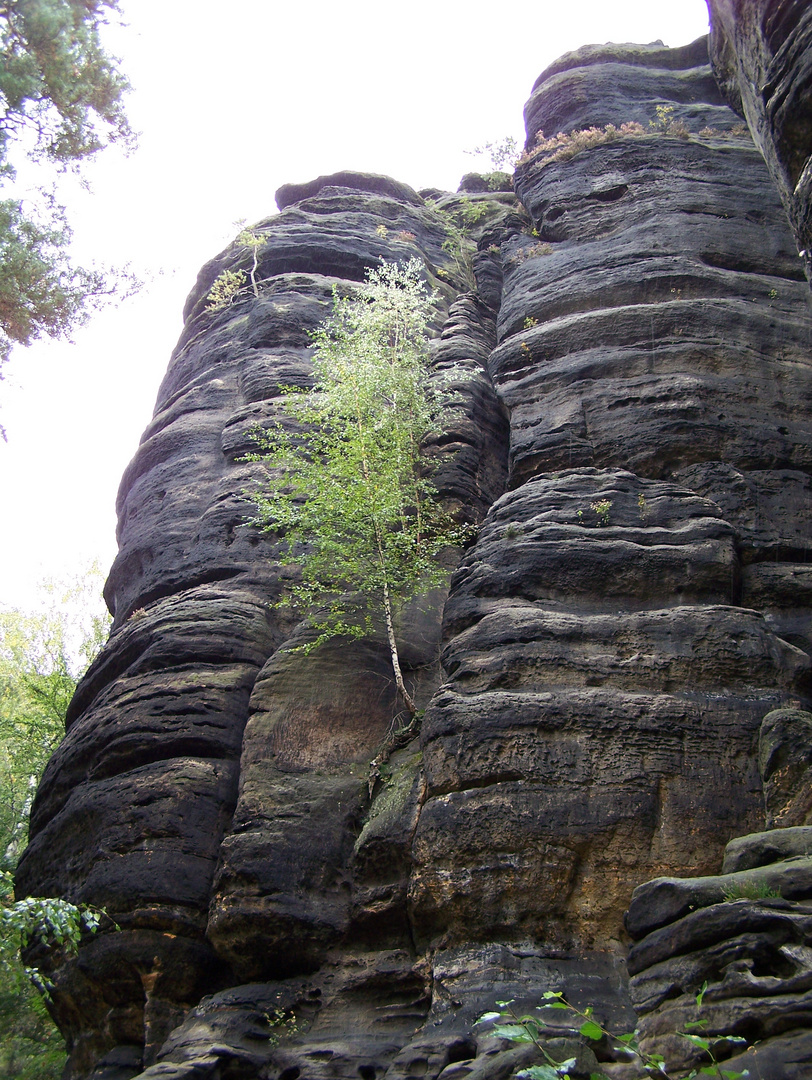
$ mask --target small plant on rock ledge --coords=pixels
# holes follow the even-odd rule
[[[613,124],[576,130],[569,133],[560,132],[547,138],[541,131],[536,137],[535,146],[524,152],[518,162],[522,165],[540,158],[540,164],[544,165],[554,161],[562,161],[571,159],[579,153],[595,146],[602,145],[624,138],[638,138],[646,135],[646,129],[638,122],[627,122],[618,127]]]
[[[731,884],[724,889],[722,896],[724,902],[728,903],[743,899],[750,900],[773,899],[781,899],[781,891],[770,886],[764,878],[751,881]]]
[[[243,270],[234,271],[224,270],[214,281],[208,295],[207,311],[217,311],[229,305],[247,282],[247,276]]]
[[[605,527],[609,525],[609,517],[612,504],[610,500],[606,499],[601,499],[590,504],[590,508],[596,513],[599,527]]]
[[[252,262],[248,273],[241,269],[235,270],[223,270],[214,281],[209,292],[206,310],[215,312],[229,305],[246,286],[249,280],[255,298],[259,298],[259,288],[257,277],[259,250],[265,243],[265,238],[249,228],[242,228],[234,243],[239,247],[251,250]]]
[[[488,206],[482,202],[476,202],[469,200],[465,200],[461,206],[459,212],[464,228],[470,228],[476,225],[485,219],[488,215]]]
[[[726,139],[739,138],[743,136],[749,136],[749,130],[745,124],[737,124],[728,129],[718,129],[708,126],[701,129],[697,134],[702,138],[709,138]]]
[[[472,290],[476,290],[476,281],[473,269],[473,257],[477,249],[471,234],[484,223],[493,211],[494,203],[487,200],[474,200],[464,197],[458,202],[441,206],[432,200],[426,199],[426,206],[437,215],[446,234],[446,238],[441,245],[443,251],[450,256],[454,274],[445,269],[437,270],[437,276],[450,283],[455,276],[464,287]],[[498,254],[499,250],[488,249]]]
[[[554,162],[569,160],[584,151],[594,147],[628,139],[636,139],[658,135],[683,139],[690,139],[691,133],[684,121],[673,118],[674,106],[662,104],[656,107],[656,115],[647,128],[635,121],[625,122],[619,126],[610,123],[602,127],[595,126],[546,136],[540,131],[536,136],[534,145],[524,151],[518,160],[518,165],[536,162],[541,166]]]
[[[278,1046],[282,1038],[291,1038],[303,1029],[294,1015],[279,1008],[273,1008],[262,1015],[268,1026],[269,1032],[267,1037],[268,1045],[272,1047]]]
[[[510,262],[515,265],[520,265],[530,259],[538,258],[552,254],[554,248],[549,243],[537,242],[526,248],[518,249],[510,258]]]
[[[690,131],[683,121],[673,119],[674,106],[662,104],[655,107],[656,118],[650,122],[649,127],[655,133],[682,138],[689,138]]]
[[[249,275],[252,288],[255,297],[259,298],[259,291],[256,276],[258,265],[258,258],[259,248],[263,246],[265,242],[264,238],[250,229],[244,228],[237,237],[236,242],[240,247],[246,247],[251,251],[252,257],[252,265],[249,271]]]

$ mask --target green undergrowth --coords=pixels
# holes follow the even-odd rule
[[[568,1001],[562,992],[548,991],[542,995],[542,1004],[531,1013],[521,1014],[514,1010],[512,1001],[496,1001],[497,1011],[489,1012],[480,1017],[476,1024],[491,1024],[490,1034],[516,1043],[535,1045],[544,1062],[521,1070],[516,1075],[519,1080],[555,1080],[583,1073],[576,1057],[558,1060],[551,1051],[551,1040],[561,1038],[561,1027],[549,1028],[543,1014],[558,1010],[566,1012],[571,1023],[573,1033],[577,1033],[586,1044],[611,1049],[615,1059],[636,1062],[646,1075],[664,1080],[677,1080],[677,1073],[673,1072],[663,1056],[641,1048],[638,1031],[620,1034],[612,1032],[596,1018],[592,1006],[581,1010]],[[746,1039],[736,1036],[706,1034],[708,1020],[701,1018],[686,1025],[680,1036],[690,1042],[701,1062],[687,1072],[680,1070],[680,1080],[689,1080],[701,1076],[714,1077],[718,1080],[741,1080],[748,1075],[746,1071],[726,1068],[719,1055],[746,1044]],[[707,987],[706,981],[695,998],[697,1007],[701,1010]],[[604,1072],[590,1072],[590,1080],[606,1080]]]

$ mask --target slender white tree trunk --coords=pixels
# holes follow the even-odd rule
[[[384,609],[388,641],[392,665],[397,688],[409,714],[410,722],[414,717],[417,710],[415,703],[405,686],[400,665],[393,623],[391,604],[388,587],[384,583]]]
[[[384,610],[391,661],[397,688],[409,714],[409,722],[402,728],[388,733],[378,754],[371,760],[368,781],[368,791],[371,799],[376,784],[381,776],[381,766],[387,762],[393,750],[411,737],[418,725],[416,704],[406,688],[402,675],[394,630],[391,603],[388,586],[384,583]]]

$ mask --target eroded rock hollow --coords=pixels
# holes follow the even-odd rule
[[[812,612],[809,524],[812,501],[812,315],[803,259],[762,153],[718,86],[704,39],[681,49],[631,45],[584,47],[542,73],[526,106],[527,146],[510,190],[470,177],[457,194],[414,190],[389,178],[348,172],[279,190],[279,213],[258,224],[258,288],[213,311],[209,291],[221,271],[246,266],[251,255],[236,242],[202,269],[148,429],[122,483],[118,504],[120,550],[106,589],[115,620],[109,643],[76,691],[65,740],[46,771],[32,813],[31,842],[19,868],[18,891],[103,906],[118,923],[84,942],[77,957],[48,957],[55,1015],[70,1044],[70,1077],[127,1078],[509,1077],[530,1060],[473,1025],[478,1015],[506,997],[533,1003],[550,988],[597,1009],[609,1024],[634,1026],[633,1000],[656,1044],[668,991],[646,970],[681,948],[648,942],[686,912],[658,913],[666,891],[699,889],[698,907],[716,904],[722,887],[666,886],[630,896],[651,878],[704,880],[718,873],[731,837],[810,824],[807,741]],[[330,644],[309,655],[286,650],[307,632],[278,602],[291,580],[270,539],[247,525],[253,427],[279,416],[284,385],[309,386],[312,329],[326,316],[334,283],[360,281],[370,265],[417,256],[439,298],[433,365],[469,369],[443,434],[429,447],[443,499],[479,529],[441,595],[404,613],[399,630],[410,685],[425,713],[419,737],[395,753],[370,795],[369,765],[398,711],[384,639]],[[810,951],[809,874],[789,897],[798,947]],[[809,1029],[810,1011],[797,1008],[792,1026],[750,1027],[750,1041]],[[586,1075],[627,1076],[623,1062],[590,1059]],[[681,993],[695,993],[702,964],[679,972]],[[630,999],[625,955],[633,938],[635,981]],[[804,997],[812,985],[799,976],[787,992]]]

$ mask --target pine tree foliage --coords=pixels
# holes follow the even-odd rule
[[[107,19],[118,16],[118,0],[0,0],[0,181],[4,198],[0,199],[0,363],[6,359],[13,344],[27,345],[41,336],[61,336],[83,321],[86,303],[132,285],[131,279],[73,265],[68,250],[71,236],[64,210],[41,177],[50,171],[78,170],[84,161],[112,142],[131,142],[132,138],[121,100],[129,85],[101,44],[101,31]],[[11,194],[19,169],[25,173],[24,194]],[[33,191],[30,186],[31,165],[35,166],[40,180]]]
[[[442,507],[420,444],[434,430],[450,396],[430,377],[428,328],[433,314],[432,299],[421,281],[421,263],[416,258],[402,267],[388,263],[368,272],[366,284],[348,296],[335,293],[332,316],[315,332],[314,389],[305,395],[290,389],[285,400],[285,420],[256,435],[261,452],[251,457],[267,465],[267,480],[251,495],[258,511],[253,523],[279,536],[287,553],[282,560],[300,567],[301,581],[293,590],[291,601],[318,631],[308,650],[335,636],[361,637],[371,633],[377,617],[385,624],[396,684],[411,716],[417,709],[403,682],[395,634],[396,615],[403,603],[439,584],[446,575],[438,559],[443,550],[462,541],[466,530],[455,523]]]

